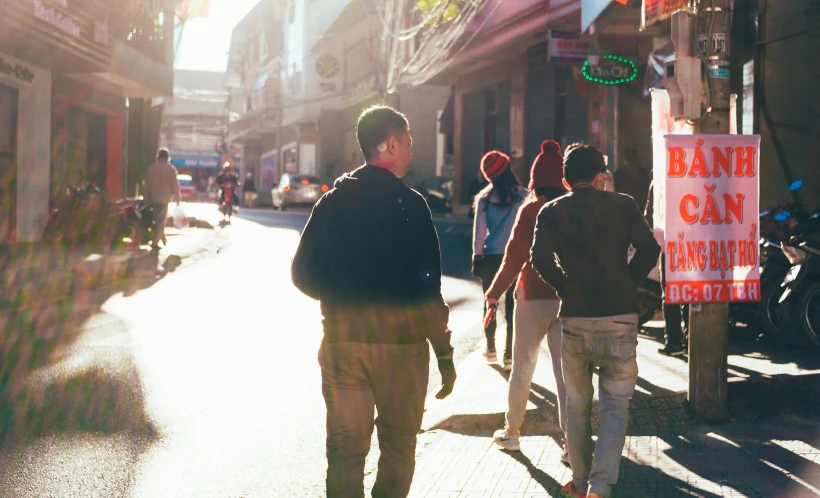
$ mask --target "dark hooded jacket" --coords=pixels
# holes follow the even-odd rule
[[[323,196],[315,206],[302,235],[291,269],[293,283],[305,294],[321,302],[325,340],[331,342],[356,342],[390,344],[412,344],[429,340],[437,351],[449,351],[449,336],[446,332],[449,310],[441,295],[441,268],[439,242],[426,200],[389,171],[375,166],[366,165],[337,179],[333,189]]]

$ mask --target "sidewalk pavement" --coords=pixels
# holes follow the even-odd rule
[[[658,323],[650,323],[640,338],[638,350],[640,377],[630,408],[630,428],[623,455],[620,481],[615,497],[649,497],[672,496],[730,497],[819,496],[820,488],[820,418],[795,418],[764,421],[749,419],[718,425],[705,425],[687,410],[688,366],[684,359],[666,357],[656,353],[660,343],[646,332],[657,332]],[[418,446],[419,455],[411,497],[489,497],[560,496],[560,486],[570,480],[571,472],[560,461],[562,435],[557,425],[557,402],[549,355],[544,342],[533,381],[527,414],[522,430],[522,453],[500,452],[492,443],[492,433],[503,426],[506,407],[508,374],[498,365],[487,365],[478,350],[460,362],[456,390],[446,401],[429,399]],[[730,347],[729,370],[733,384],[783,377],[813,379],[820,373],[820,361],[814,351],[789,350],[763,341],[733,342]],[[593,406],[593,428],[597,430],[601,410],[597,398]]]

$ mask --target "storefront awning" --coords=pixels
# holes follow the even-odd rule
[[[628,0],[582,0],[582,23],[581,32],[584,34],[595,21],[613,1],[622,5],[627,5]]]

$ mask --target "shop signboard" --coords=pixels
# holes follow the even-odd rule
[[[34,70],[22,63],[0,56],[0,77],[5,77],[13,80],[18,84],[31,84],[34,82],[35,76]]]
[[[681,11],[693,12],[691,0],[643,0],[641,16],[641,29],[645,29],[650,26],[660,21],[668,19],[675,13]]]
[[[214,169],[219,168],[221,156],[218,154],[209,154],[171,151],[171,164],[179,168],[191,168]]]
[[[586,62],[591,42],[583,40],[576,34],[550,30],[549,37],[548,58],[549,62],[568,62],[572,63],[576,62],[581,63]]]
[[[665,294],[668,303],[707,303],[760,301],[758,204],[759,200],[759,165],[760,137],[756,135],[667,135],[665,139],[664,199],[659,206],[663,209],[666,237],[664,243],[666,282]]]
[[[615,85],[633,82],[637,77],[638,70],[635,62],[627,58],[611,54],[598,57],[598,62],[594,65],[591,64],[590,60],[586,60],[582,67],[582,73],[586,80],[601,84],[610,85]]]

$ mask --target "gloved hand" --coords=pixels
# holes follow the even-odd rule
[[[452,393],[457,376],[453,359],[453,351],[452,348],[450,352],[444,355],[438,356],[438,366],[442,379],[442,386],[436,395],[436,398],[440,400],[445,398]]]
[[[484,319],[484,328],[487,329],[495,317],[497,309],[498,300],[493,298],[487,298],[487,310]]]
[[[483,273],[484,263],[484,259],[483,255],[474,255],[472,259],[472,266],[471,271],[473,276],[480,278]]]

